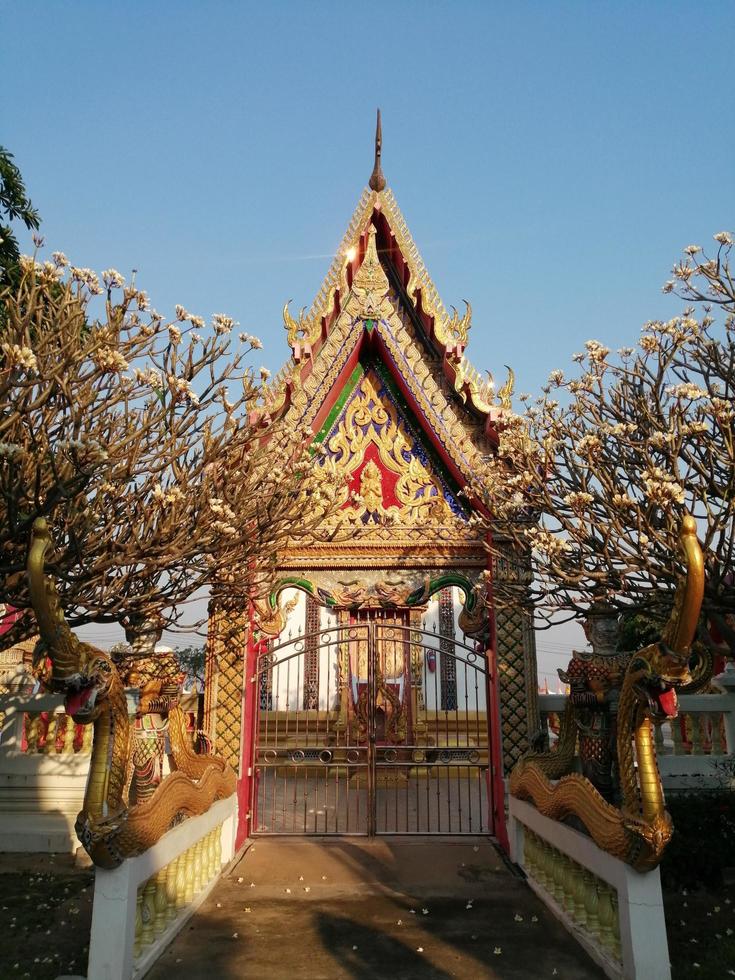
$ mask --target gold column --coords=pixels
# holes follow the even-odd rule
[[[177,910],[177,900],[178,894],[177,885],[179,864],[181,859],[178,857],[169,863],[166,869],[166,882],[165,886],[166,898],[166,920],[169,924],[176,918]]]
[[[184,896],[184,905],[189,905],[192,901],[195,893],[194,880],[194,846],[192,846],[185,852],[184,859],[185,857]]]
[[[142,890],[142,904],[141,908],[142,922],[140,941],[141,946],[146,946],[152,944],[154,937],[154,924],[156,912],[155,905],[156,879],[154,875],[144,883]]]
[[[155,911],[154,924],[154,934],[157,938],[164,932],[167,922],[167,893],[166,889],[167,875],[167,868],[162,868],[154,877],[155,884],[154,907]]]
[[[426,710],[423,683],[424,652],[420,634],[417,635],[418,642],[413,642],[413,633],[411,633],[410,658],[412,709],[414,729],[414,743],[425,742],[427,733]],[[421,630],[423,614],[426,610],[426,605],[422,607],[411,609],[409,617],[411,629]]]
[[[504,769],[506,776],[520,757],[528,749],[530,740],[536,733],[539,727],[538,688],[535,639],[531,614],[520,604],[520,591],[528,574],[528,568],[510,555],[494,562],[494,576],[499,585],[504,582],[511,583],[519,588],[519,601],[515,606],[507,605],[496,610],[497,663]]]
[[[40,727],[41,721],[40,714],[25,714],[27,751],[28,755],[39,751],[38,746],[40,738]]]
[[[207,646],[207,681],[205,691],[205,729],[213,742],[213,750],[225,759],[235,771],[239,774],[242,733],[242,709],[244,693],[244,667],[247,648],[248,626],[247,612],[235,607],[234,603],[212,600],[210,607]]]
[[[133,949],[133,955],[135,959],[140,955],[141,949],[141,944],[142,928],[143,924],[142,915],[143,887],[142,885],[138,887],[136,899],[136,914],[135,929]]]
[[[177,863],[175,884],[176,898],[176,911],[177,913],[184,909],[187,903],[188,875],[187,856],[188,852],[180,853]]]
[[[74,754],[74,744],[76,728],[72,718],[68,715],[64,715],[65,719],[65,726],[64,728],[62,754]]]

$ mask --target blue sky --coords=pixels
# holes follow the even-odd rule
[[[287,355],[280,314],[284,300],[310,305],[371,170],[375,106],[383,111],[384,171],[446,306],[468,298],[475,309],[468,355],[476,366],[502,376],[505,362],[515,367],[520,390],[537,391],[553,367],[562,366],[592,336],[616,347],[634,341],[644,320],[671,315],[679,306],[659,290],[681,248],[692,242],[706,245],[716,231],[735,227],[734,135],[731,118],[735,9],[731,3],[539,3],[409,2],[333,3],[139,2],[0,2],[0,30],[4,44],[0,142],[14,153],[41,217],[49,248],[64,250],[76,265],[138,271],[138,281],[163,313],[177,302],[202,315],[225,311],[263,339],[262,363],[277,369]]]

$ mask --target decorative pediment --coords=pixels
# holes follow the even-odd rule
[[[472,562],[484,560],[482,537],[468,519],[469,502],[461,496],[487,454],[497,445],[497,423],[509,406],[510,385],[503,390],[503,405],[494,402],[493,385],[482,378],[464,357],[473,313],[468,302],[463,312],[445,310],[378,165],[370,186],[363,194],[320,291],[310,309],[294,316],[284,307],[284,322],[293,357],[274,380],[265,398],[268,416],[286,420],[285,432],[312,429],[324,455],[322,465],[336,465],[348,478],[342,509],[303,559],[308,564],[337,555],[354,563],[369,563],[376,553],[418,567],[440,554]],[[295,542],[288,550],[292,558],[300,551]]]
[[[425,527],[438,524],[450,526],[458,522],[466,523],[466,515],[457,494],[421,439],[416,427],[402,414],[385,371],[381,374],[376,364],[358,369],[354,386],[339,414],[319,436],[322,448],[321,465],[335,467],[347,477],[344,505],[329,526],[348,524],[367,531],[388,526]]]

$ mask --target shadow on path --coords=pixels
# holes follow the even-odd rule
[[[418,947],[411,947],[380,929],[370,928],[346,916],[332,915],[318,910],[315,915],[314,927],[321,939],[323,947],[328,950],[342,972],[338,975],[359,980],[373,980],[378,976],[400,977],[404,980],[448,980],[453,975],[431,963],[430,955],[418,951]]]

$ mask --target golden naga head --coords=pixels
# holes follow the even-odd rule
[[[634,654],[629,664],[627,673],[639,698],[647,703],[654,721],[675,717],[678,710],[677,689],[692,683],[692,672],[697,666],[697,657],[690,654],[701,609],[704,592],[704,566],[702,552],[696,534],[696,521],[687,513],[682,520],[680,532],[680,544],[685,557],[686,574],[677,589],[671,617],[663,632],[662,640],[646,647]]]
[[[40,637],[39,651],[50,660],[51,668],[47,679],[48,687],[65,695],[65,710],[78,724],[92,723],[102,711],[102,706],[115,682],[120,683],[112,661],[102,652],[79,640],[66,623],[53,582],[45,573],[45,561],[54,548],[46,519],[37,518],[33,526],[27,565],[27,573],[32,604],[38,624]]]

